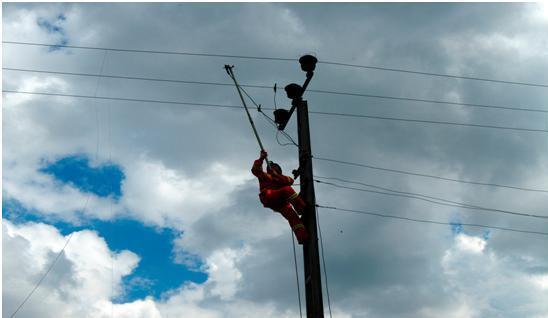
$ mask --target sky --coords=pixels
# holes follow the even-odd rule
[[[241,106],[238,94],[222,66],[230,64],[241,84],[265,86],[245,89],[264,108],[288,108],[290,102],[281,88],[290,83],[304,83],[305,76],[296,59],[310,53],[320,60],[305,98],[309,104],[314,173],[317,204],[340,209],[318,208],[323,244],[322,282],[326,316],[371,318],[380,317],[548,317],[548,236],[501,229],[548,232],[548,114],[548,6],[537,3],[390,3],[61,3],[2,3],[2,316],[11,316],[55,260],[55,265],[16,317],[299,317],[299,307],[291,233],[285,220],[258,202],[258,183],[249,170],[260,152],[244,110],[150,101]],[[281,164],[286,174],[298,165],[297,149],[260,114],[252,109],[253,120],[271,159]],[[327,64],[331,62],[535,84],[526,85]],[[224,55],[220,56],[168,54],[73,48],[69,46]],[[216,85],[106,77],[117,76],[222,83]],[[304,304],[302,249],[296,246],[301,298]],[[534,131],[440,124],[431,121],[530,129]],[[42,95],[46,93],[128,99],[122,100]],[[297,138],[295,115],[285,131]],[[364,115],[369,117],[331,116],[320,112]],[[239,58],[235,56],[275,57],[289,60]],[[424,122],[385,120],[377,117],[420,120]],[[466,106],[461,104],[499,106],[513,109]],[[415,102],[407,99],[445,101],[450,103]],[[408,219],[430,220],[441,224],[412,222]],[[466,180],[489,185],[456,182],[446,179]],[[104,76],[66,75],[58,72]],[[349,165],[320,158],[360,164]],[[445,180],[417,175],[437,175]],[[329,94],[324,91],[355,94]]]

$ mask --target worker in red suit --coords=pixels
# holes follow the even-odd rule
[[[261,151],[259,159],[255,160],[251,172],[258,178],[260,190],[259,198],[263,206],[267,207],[281,214],[289,223],[298,240],[299,244],[303,244],[308,238],[308,233],[304,225],[298,215],[302,215],[306,205],[302,198],[294,190],[291,186],[294,181],[291,177],[283,176],[281,167],[277,163],[270,162],[270,167],[267,167],[267,172],[265,173],[262,168],[263,162],[267,155],[267,151]]]

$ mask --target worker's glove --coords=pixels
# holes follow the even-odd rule
[[[267,152],[263,150],[261,150],[260,157],[260,159],[265,159],[267,156]]]
[[[292,173],[294,177],[294,179],[297,179],[299,177],[300,173],[300,169],[294,169],[293,171],[292,169]]]

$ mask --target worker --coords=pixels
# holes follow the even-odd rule
[[[265,173],[262,167],[264,159],[267,158],[267,152],[262,149],[259,159],[255,160],[251,172],[258,178],[260,190],[259,198],[263,206],[267,207],[281,214],[289,223],[298,240],[299,244],[303,244],[308,238],[308,233],[303,223],[298,215],[302,215],[305,209],[306,205],[302,198],[294,190],[291,186],[294,181],[291,177],[283,176],[281,167],[272,161],[267,167],[267,172]]]

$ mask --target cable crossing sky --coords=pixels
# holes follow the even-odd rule
[[[49,47],[95,50],[102,50],[123,52],[142,53],[156,54],[179,55],[225,58],[247,59],[260,60],[282,61],[291,62],[298,61],[294,58],[268,57],[237,55],[206,53],[181,52],[173,51],[147,50],[114,48],[87,46],[82,46],[55,44],[49,44],[32,42],[12,41],[3,41],[3,43],[8,44]],[[398,68],[393,68],[365,65],[354,64],[331,61],[318,61],[319,64],[367,69],[381,70],[385,71],[406,73],[418,75],[441,77],[489,82],[537,87],[548,88],[548,84],[503,80],[469,76],[465,76],[410,70]]]
[[[413,222],[434,224],[441,225],[455,225],[455,223],[435,221],[433,220],[413,218],[406,217],[375,212],[371,212],[362,210],[348,209],[331,206],[317,205],[318,208],[338,211],[355,213],[379,217],[396,219]],[[504,231],[508,231],[529,234],[533,234],[537,235],[548,236],[548,232],[536,231],[522,229],[518,229],[506,227],[494,226],[481,224],[471,223],[457,223],[460,225],[465,226],[487,228],[496,229]]]
[[[328,90],[310,89],[306,92],[359,97],[394,100],[448,105],[453,106],[472,107],[499,110],[530,112],[543,113],[548,113],[548,110],[544,109],[506,106],[456,102],[439,100],[421,99],[415,98],[380,95],[372,94],[344,92]],[[145,77],[118,75],[106,75],[86,73],[30,69],[3,67],[3,70],[9,71],[64,75],[88,77],[98,77],[129,80],[134,80],[188,84],[223,86],[232,86],[232,84],[215,82],[198,81],[171,79]],[[240,87],[267,89],[272,89],[272,86],[263,85],[239,84]]]
[[[542,129],[488,125],[451,122],[403,118],[390,117],[367,115],[330,112],[314,111],[309,111],[310,114],[318,115],[335,116],[361,118],[395,121],[445,125],[495,129],[515,131],[548,133],[548,130]],[[3,93],[10,93],[36,95],[57,96],[92,99],[115,100],[133,102],[142,102],[179,105],[199,106],[225,108],[232,108],[236,109],[243,108],[243,106],[227,105],[192,102],[169,101],[152,99],[143,99],[116,97],[81,95],[41,92],[34,92],[20,91],[5,89]],[[262,107],[265,110],[275,110],[272,108]]]

